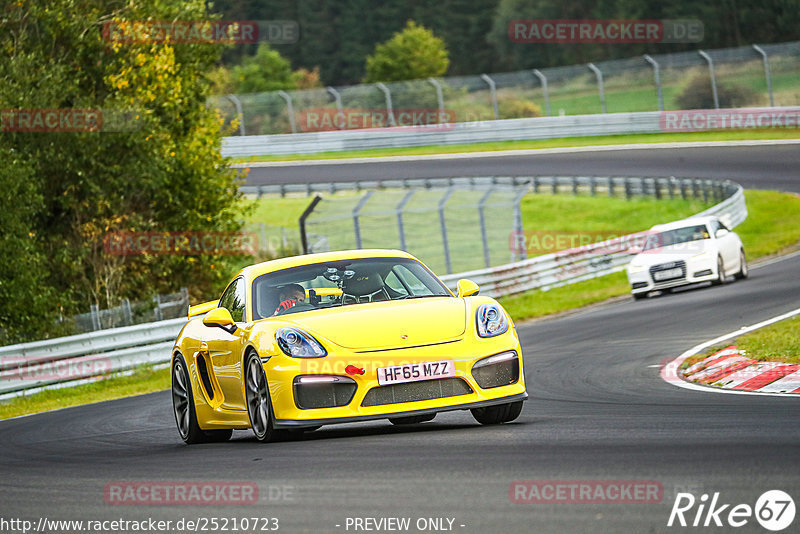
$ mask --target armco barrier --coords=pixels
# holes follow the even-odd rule
[[[172,343],[187,319],[180,318],[171,320],[100,331],[50,340],[0,347],[0,399],[23,394],[29,390],[81,383],[89,379],[123,371],[145,363],[154,364],[169,362]],[[549,288],[578,282],[622,270],[630,258],[628,248],[644,236],[645,232],[545,255],[502,266],[450,275],[441,279],[453,290],[458,279],[470,278],[480,286],[483,294],[498,297],[537,288]],[[748,216],[742,187],[730,181],[709,186],[707,190],[722,189],[726,200],[695,216],[716,215],[729,227],[736,227]],[[627,177],[622,183],[642,191],[654,185],[657,196],[660,182],[651,179],[640,179],[633,185]],[[577,187],[592,187],[592,178],[573,179],[561,177]],[[539,185],[558,187],[560,180],[552,180]],[[606,185],[615,183],[610,178]],[[680,180],[676,184],[680,192]]]

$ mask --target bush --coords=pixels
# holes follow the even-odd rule
[[[533,102],[527,100],[516,98],[506,98],[498,101],[498,113],[500,119],[526,118],[542,116],[542,111],[540,106]]]
[[[708,74],[700,74],[692,78],[676,100],[678,106],[682,109],[714,109],[714,103],[710,77]],[[726,108],[743,107],[753,102],[757,96],[754,90],[745,86],[733,86],[717,81],[717,91],[720,108]]]

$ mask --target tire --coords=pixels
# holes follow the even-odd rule
[[[434,419],[437,414],[433,412],[433,414],[413,416],[401,417],[389,418],[389,421],[394,425],[408,425],[417,424],[430,421]]]
[[[718,278],[712,282],[712,285],[721,285],[725,284],[726,280],[726,275],[724,269],[724,265],[721,256],[718,256],[717,264],[718,272]]]
[[[520,414],[522,409],[523,401],[519,401],[510,403],[482,408],[471,409],[471,412],[476,421],[483,425],[492,425],[510,422],[516,419]]]
[[[634,300],[638,301],[641,300],[645,299],[649,293],[643,292],[639,293],[633,293],[632,295]]]
[[[232,434],[232,429],[212,430],[204,430],[200,428],[197,419],[191,384],[189,377],[187,364],[182,354],[177,354],[173,360],[172,369],[172,390],[173,410],[179,434],[185,443],[191,444],[228,441]]]
[[[289,436],[287,432],[274,430],[271,404],[265,372],[260,359],[256,352],[252,351],[246,356],[244,371],[245,391],[249,420],[256,439],[262,442],[278,441]]]
[[[740,250],[740,268],[739,272],[734,277],[739,280],[747,278],[749,274],[749,270],[745,254],[743,250]]]

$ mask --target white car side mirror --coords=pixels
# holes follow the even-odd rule
[[[715,236],[716,238],[720,238],[728,234],[729,232],[729,230],[722,228],[720,228],[716,231]]]

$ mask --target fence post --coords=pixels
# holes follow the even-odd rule
[[[403,220],[403,211],[413,195],[417,191],[414,189],[410,189],[404,196],[396,208],[396,213],[400,245],[401,250],[408,251],[405,235]]]
[[[753,44],[752,46],[754,50],[762,56],[765,74],[766,83],[769,97],[770,107],[774,107],[774,100],[771,80],[771,76],[768,57],[767,53],[757,44]]]
[[[283,90],[279,90],[278,93],[285,101],[287,105],[288,114],[290,122],[292,133],[297,133],[295,121],[293,105],[291,96],[287,92]]]
[[[245,136],[245,131],[243,111],[241,103],[237,96],[232,94],[228,94],[227,97],[234,105],[236,109],[237,115],[239,119],[239,132],[240,136]]]
[[[609,176],[608,181],[608,196],[611,198],[615,197],[615,185],[614,178]]]
[[[514,211],[514,230],[517,235],[524,235],[524,231],[521,213],[521,201],[527,192],[529,187],[524,187],[518,191],[516,196],[515,196],[513,209]],[[521,260],[527,259],[527,250],[525,249],[518,253],[518,259]],[[513,255],[512,260],[513,262]]]
[[[481,232],[481,237],[483,249],[484,263],[486,268],[491,267],[490,254],[486,225],[484,207],[485,209],[485,204],[493,192],[494,185],[491,184],[488,190],[480,199],[478,204],[480,228]]]
[[[601,70],[592,63],[588,63],[588,68],[594,72],[596,76],[600,98],[601,104],[601,112],[605,114],[606,112],[606,104],[604,90],[603,76]]]
[[[374,85],[384,93],[386,110],[387,110],[387,119],[390,125],[394,127],[396,123],[393,111],[393,109],[391,93],[387,86],[383,82],[379,82]]]
[[[685,179],[681,179],[679,184],[680,186],[680,191],[682,200],[687,200],[688,195],[687,194],[686,180]]]
[[[161,301],[160,296],[161,295],[157,294],[153,296],[153,300],[156,305],[154,308],[155,321],[159,321],[163,320],[163,316],[161,308]]]
[[[443,97],[443,93],[441,85],[435,78],[430,77],[426,80],[432,85],[433,85],[436,91],[439,111],[439,116],[437,119],[437,124],[442,122],[443,117],[445,117],[445,113]],[[447,122],[451,122],[448,119]],[[452,122],[456,122],[455,120]]]
[[[480,74],[481,79],[487,83],[489,87],[493,108],[494,119],[497,120],[499,119],[499,113],[495,82],[486,74]]]
[[[595,195],[596,197],[596,179],[593,175],[591,178],[590,176],[590,196],[594,197]]]
[[[355,239],[356,248],[361,250],[362,246],[362,241],[360,227],[359,216],[361,211],[366,203],[375,191],[368,191],[359,201],[355,207],[352,212],[352,216],[354,225]]]
[[[181,299],[184,306],[184,314],[188,314],[188,311],[190,303],[189,299],[188,288],[186,287],[181,287],[180,289]]]
[[[573,196],[578,196],[578,178],[572,175],[571,180],[571,187]]]
[[[90,314],[92,325],[92,330],[100,330],[101,328],[99,317],[99,309],[97,304],[90,304]]]
[[[301,243],[303,254],[308,254],[309,250],[306,229],[306,220],[313,211],[318,203],[323,199],[318,194],[307,207],[301,215],[299,219],[299,232],[300,230]]]
[[[550,103],[549,98],[548,85],[546,76],[538,69],[533,69],[533,73],[539,80],[542,86],[544,96],[545,106],[545,113],[547,117],[551,115]]]
[[[334,88],[328,85],[327,90],[334,98],[336,104],[337,110],[337,114],[338,122],[337,127],[340,129],[345,129],[345,122],[342,103],[340,93]]]
[[[709,72],[711,80],[712,93],[715,109],[719,109],[719,101],[714,69],[713,62],[712,58],[703,50],[699,50],[698,52],[700,56],[704,58],[707,62],[709,67]]]
[[[133,320],[132,311],[129,299],[126,298],[121,300],[121,306],[125,320],[125,325],[133,325]],[[188,303],[188,296],[187,301]],[[187,312],[188,314],[188,307]]]
[[[657,91],[658,105],[659,112],[664,110],[664,105],[662,87],[660,77],[660,67],[658,63],[648,54],[644,54],[643,57],[654,69],[654,78]]]
[[[625,186],[625,192],[626,200],[630,200],[632,195],[631,185],[630,180],[630,178],[625,178],[624,182]]]
[[[452,266],[449,248],[445,216],[445,205],[454,192],[454,188],[451,186],[440,199],[438,203],[438,211],[440,223],[440,228],[442,236],[444,256],[447,274],[452,274]]]

